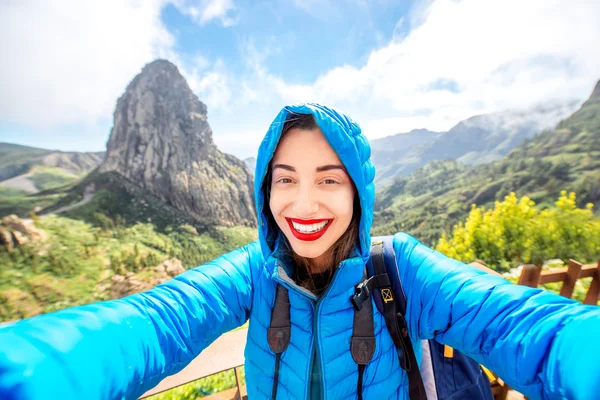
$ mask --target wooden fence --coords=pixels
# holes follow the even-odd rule
[[[600,293],[600,263],[584,265],[574,260],[570,260],[567,268],[550,271],[544,271],[539,267],[535,265],[525,265],[520,276],[519,284],[531,287],[538,287],[539,285],[556,282],[562,282],[563,284],[561,288],[560,295],[568,298],[572,297],[576,282],[579,279],[592,277],[592,281],[587,292],[583,304],[596,305],[599,299]]]
[[[144,394],[142,398],[168,390],[193,381],[232,369],[235,371],[237,386],[236,388],[207,397],[206,399],[221,399],[226,400],[246,398],[245,385],[241,384],[238,373],[239,367],[243,365],[244,359],[243,355],[246,339],[247,329],[243,329],[223,335],[204,351],[183,370],[178,374],[165,378],[158,386]],[[578,279],[592,277],[592,281],[586,294],[584,304],[597,304],[600,294],[600,262],[596,264],[584,265],[574,260],[570,260],[567,268],[551,271],[542,271],[540,267],[533,265],[524,265],[518,283],[525,286],[536,287],[542,284],[557,282],[563,282],[560,295],[571,298]],[[503,400],[507,398],[507,394],[510,389],[497,375],[491,385],[495,400]],[[480,264],[472,263],[476,267],[497,275],[496,271],[491,270]]]

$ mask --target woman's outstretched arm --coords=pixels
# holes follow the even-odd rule
[[[596,345],[600,332],[600,307],[584,305],[540,289],[533,289],[513,284],[435,252],[408,235],[400,233],[394,236],[394,245],[402,281],[407,297],[407,319],[411,332],[416,332],[421,339],[434,338],[459,350],[498,373],[508,384],[533,399],[597,399],[597,384],[600,380],[600,348]]]
[[[165,377],[179,371],[221,334],[242,324],[247,320],[252,302],[252,276],[262,262],[262,256],[258,242],[254,242],[200,267],[190,270],[151,290],[120,299],[73,308],[25,320],[0,328],[0,399],[135,399],[153,387]]]

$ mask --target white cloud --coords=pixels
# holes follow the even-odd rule
[[[204,63],[198,69],[193,68],[188,72],[184,71],[183,74],[187,81],[192,91],[196,93],[204,103],[208,105],[211,109],[227,109],[232,97],[232,93],[230,79],[229,75],[222,60],[217,60],[210,70],[204,70]]]
[[[373,138],[418,128],[443,130],[472,115],[512,108],[527,107],[551,99],[583,98],[589,94],[600,74],[600,53],[597,49],[600,41],[600,25],[596,22],[600,11],[600,2],[593,0],[562,1],[530,0],[524,2],[517,0],[492,1],[488,0],[437,0],[410,16],[412,30],[406,35],[391,41],[388,45],[371,53],[365,66],[339,66],[324,73],[311,85],[298,85],[271,74],[263,68],[262,81],[253,83],[262,87],[262,95],[281,102],[317,101],[343,109],[359,122],[368,136]],[[455,92],[443,85],[435,87],[441,81],[451,83]]]
[[[227,27],[235,25],[239,20],[235,12],[236,8],[232,0],[206,0],[194,1],[178,0],[174,2],[177,8],[185,14],[189,16],[195,21],[201,25],[217,20],[221,22],[223,26]]]
[[[0,121],[42,127],[65,124],[84,124],[90,126],[112,115],[117,99],[123,92],[128,83],[141,69],[144,64],[157,57],[177,58],[171,50],[173,39],[159,20],[162,1],[120,1],[84,2],[77,0],[53,2],[31,0],[0,3],[0,51],[2,58],[2,72],[0,76]]]

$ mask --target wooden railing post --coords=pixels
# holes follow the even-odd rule
[[[537,288],[540,279],[541,271],[541,267],[532,264],[524,265],[520,276],[518,284],[535,288]]]
[[[241,383],[241,378],[239,374],[238,368],[234,368],[235,378],[236,380],[237,392],[235,396],[235,400],[242,400],[243,396],[242,394]]]
[[[574,260],[570,259],[568,265],[567,273],[565,278],[564,278],[562,287],[560,291],[560,295],[567,298],[571,298],[572,297],[576,282],[579,278],[582,266],[582,264]]]
[[[600,295],[600,260],[595,270],[595,274],[593,276],[592,282],[591,282],[583,303],[590,305],[596,305],[599,299]]]

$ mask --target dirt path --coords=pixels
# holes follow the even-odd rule
[[[62,207],[50,213],[42,215],[42,216],[46,216],[58,214],[72,209],[83,205],[87,203],[93,198],[95,193],[86,191],[84,194],[84,198],[80,201],[74,204],[68,206]]]
[[[68,206],[62,207],[52,212],[45,214],[37,216],[41,218],[45,217],[58,214],[75,208],[87,204],[94,197],[95,193],[91,191],[86,191],[84,194],[84,198],[80,201],[74,204]],[[28,223],[33,223],[32,219],[28,218],[23,218],[22,220]]]

